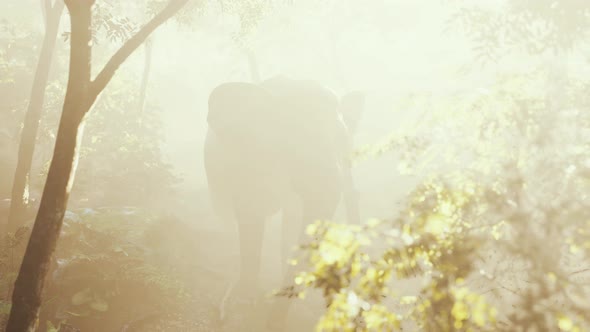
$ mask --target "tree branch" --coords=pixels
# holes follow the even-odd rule
[[[170,0],[167,6],[142,27],[138,32],[124,43],[110,59],[91,84],[89,94],[89,101],[94,101],[99,94],[103,91],[106,86],[110,81],[119,67],[147,38],[154,30],[164,23],[181,9],[189,0]]]
[[[48,12],[47,5],[48,5],[47,2],[49,0],[40,0],[40,2],[42,14],[43,22],[46,29],[47,27],[47,10]]]
[[[64,1],[60,0],[55,0],[51,6],[50,8],[52,9],[54,13],[62,11],[65,5]]]
[[[55,26],[59,27],[59,22],[61,19],[63,10],[65,6],[65,5],[64,1],[60,0],[56,0],[51,6],[46,9],[46,13],[45,18],[46,26],[57,25]],[[57,20],[57,22],[52,22],[53,20]]]

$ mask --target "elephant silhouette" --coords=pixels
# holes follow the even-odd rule
[[[356,127],[364,102],[364,95],[358,92],[350,93],[339,99],[333,92],[314,81],[292,79],[282,76],[277,76],[257,84],[240,82],[222,83],[210,93],[207,118],[208,128],[204,150],[204,161],[210,195],[215,212],[223,219],[236,219],[240,243],[240,275],[237,288],[243,290],[256,290],[261,260],[261,250],[266,219],[282,210],[283,230],[290,229],[285,225],[298,225],[296,233],[301,235],[305,225],[316,220],[331,220],[342,197],[354,197],[354,190],[351,179],[350,164],[352,132]],[[294,271],[284,265],[284,277],[286,282],[292,282]],[[353,222],[358,222],[358,207],[348,210],[349,219]],[[288,241],[282,241],[282,257],[285,264],[289,251]],[[285,306],[277,315],[286,317],[287,310]],[[283,238],[290,235],[283,231]]]

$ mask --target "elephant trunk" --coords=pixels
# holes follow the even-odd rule
[[[355,135],[358,127],[358,123],[360,122],[361,116],[365,106],[365,93],[361,91],[354,91],[346,94],[341,98],[340,105],[340,112],[347,127],[351,136],[351,137]]]

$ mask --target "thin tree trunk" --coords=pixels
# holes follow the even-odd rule
[[[30,96],[30,100],[23,124],[19,147],[17,164],[14,177],[11,198],[11,205],[9,214],[7,230],[13,232],[18,228],[19,224],[22,220],[28,202],[29,194],[29,185],[31,169],[39,124],[43,108],[47,83],[57,37],[59,25],[63,10],[64,4],[61,0],[57,0],[52,6],[44,1],[42,3],[42,9],[45,14],[45,35],[41,49]]]
[[[144,67],[140,89],[139,93],[138,104],[138,109],[141,114],[145,111],[146,103],[147,89],[151,72],[152,58],[153,40],[153,36],[149,39],[145,41],[144,48],[145,55],[144,62]]]
[[[261,77],[257,60],[254,54],[251,50],[246,49],[245,52],[247,56],[248,63],[252,82],[256,84],[260,83],[261,79]]]
[[[7,332],[32,332],[36,329],[42,297],[44,282],[49,270],[51,258],[55,250],[61,229],[70,192],[73,185],[85,116],[94,103],[99,94],[103,91],[119,67],[145,40],[153,31],[177,12],[189,0],[171,0],[166,8],[161,11],[121,47],[106,64],[95,80],[91,82],[91,21],[93,0],[65,0],[71,19],[71,41],[69,79],[55,147],[39,209],[16,282],[12,299],[12,306],[7,326]]]
[[[68,85],[54,151],[38,213],[16,282],[12,300],[13,304],[6,331],[28,331],[33,332],[36,328],[44,281],[50,266],[50,260],[55,249],[71,188],[73,184],[79,144],[82,136],[83,119],[87,109],[91,67],[91,6],[86,0],[74,5],[68,0],[68,8],[71,18],[71,43]]]

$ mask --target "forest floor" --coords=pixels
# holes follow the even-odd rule
[[[215,331],[224,332],[247,331],[265,331],[269,318],[269,312],[276,300],[272,293],[280,287],[281,275],[279,237],[272,234],[280,234],[280,226],[268,224],[263,251],[258,300],[254,302],[247,302],[228,290],[237,277],[237,268],[239,264],[239,254],[236,235],[221,228],[195,228],[193,237],[198,243],[198,250],[190,254],[190,259],[182,259],[184,266],[179,266],[179,275],[183,283],[189,286],[191,298],[190,304],[183,316],[190,319],[181,321],[171,317],[161,324],[153,322],[146,331]],[[285,331],[312,331],[323,311],[322,299],[318,294],[310,294],[303,300],[293,299],[290,309]]]

